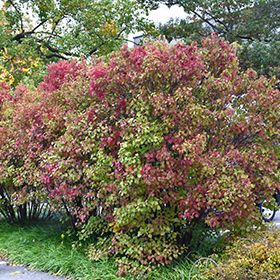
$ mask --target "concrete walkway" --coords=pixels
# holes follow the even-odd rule
[[[2,261],[0,259],[0,280],[66,280],[66,278],[52,276],[46,273],[27,270],[26,268],[17,266],[11,266],[6,263],[8,262]]]
[[[273,218],[273,223],[276,224],[277,227],[280,228],[280,210],[278,210],[275,215],[274,220]]]

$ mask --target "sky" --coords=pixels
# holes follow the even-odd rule
[[[156,24],[161,23],[165,23],[171,18],[178,18],[182,19],[186,18],[186,14],[182,8],[178,6],[173,6],[170,8],[169,8],[165,5],[161,4],[157,10],[151,12],[149,16],[149,19],[153,20]]]
[[[184,11],[183,8],[176,5],[169,8],[166,5],[160,4],[158,9],[150,12],[149,16],[147,17],[151,20],[154,21],[156,25],[161,24],[159,23],[164,23],[168,22],[171,18],[177,18],[182,19],[186,18],[186,14],[187,15]],[[133,37],[140,35],[141,35],[141,32],[137,32],[139,33],[129,34],[128,39],[132,41],[133,41]],[[133,46],[133,43],[128,43],[128,46],[131,47]]]

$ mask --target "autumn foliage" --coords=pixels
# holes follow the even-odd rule
[[[50,65],[48,74],[37,90],[33,91],[22,86],[9,95],[5,86],[1,85],[0,186],[0,209],[3,213],[8,202],[15,208],[38,200],[66,211],[76,229],[81,231],[81,239],[88,239],[94,233],[102,237],[100,251],[93,247],[88,251],[92,260],[107,254],[115,256],[119,266],[119,275],[148,270],[155,266],[168,264],[185,250],[196,224],[205,223],[209,228],[238,229],[257,222],[258,212],[255,204],[280,185],[279,184],[280,93],[274,86],[275,81],[260,77],[251,69],[241,73],[235,49],[224,40],[214,35],[202,41],[200,47],[196,42],[189,45],[179,44],[172,46],[162,42],[155,42],[130,50],[126,47],[111,55],[109,60],[98,59],[89,64],[72,61]]]

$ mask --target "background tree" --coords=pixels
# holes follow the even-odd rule
[[[226,39],[231,42],[236,42],[240,44],[239,54],[241,58],[241,64],[242,68],[253,67],[261,74],[274,75],[280,76],[280,2],[276,0],[246,0],[238,1],[228,0],[224,1],[212,0],[187,0],[164,0],[158,1],[140,0],[144,6],[150,9],[157,8],[160,3],[165,4],[169,6],[176,5],[182,6],[188,15],[185,20],[176,20],[160,26],[160,32],[170,40],[174,38],[183,38],[188,41],[209,35],[211,32],[215,32]]]
[[[14,85],[18,83],[24,76],[31,77],[36,80],[42,78],[38,73],[44,64],[61,59],[67,59],[75,57],[79,58],[83,56],[87,58],[93,55],[102,55],[107,54],[116,49],[125,42],[127,34],[133,32],[140,30],[145,32],[149,30],[151,26],[143,17],[143,12],[135,0],[105,0],[99,1],[77,0],[70,1],[62,0],[58,1],[52,0],[5,0],[0,15],[0,79]]]

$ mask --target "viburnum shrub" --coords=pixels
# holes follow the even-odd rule
[[[79,101],[75,100],[78,96],[78,91],[73,98],[68,94],[60,94],[59,89],[67,79],[68,83],[75,73],[75,78],[79,77],[79,70],[84,68],[83,64],[79,64],[74,61],[68,62],[60,62],[48,67],[49,73],[40,86],[40,90],[31,90],[24,86],[20,85],[13,92],[2,84],[1,88],[0,109],[1,134],[0,141],[1,152],[0,157],[0,212],[9,222],[18,222],[22,223],[26,221],[49,216],[48,192],[45,187],[42,187],[40,166],[43,152],[49,149],[53,141],[62,135],[65,128],[65,118],[68,112],[78,109],[86,105],[81,103],[89,97],[85,96],[79,96]],[[55,79],[55,75],[59,75],[59,79]]]
[[[28,160],[33,154],[33,139],[30,135],[33,126],[26,127],[24,118],[19,118],[20,109],[12,110],[13,133],[6,145],[13,139],[25,139],[25,147],[20,157],[26,171],[16,170],[35,179],[20,185],[21,195],[26,185],[28,190],[33,186],[47,197],[55,205],[63,207],[71,218],[73,226],[78,230],[80,239],[90,241],[94,233],[99,236],[97,247],[89,246],[89,256],[94,260],[104,256],[113,255],[117,260],[119,274],[146,272],[157,266],[168,264],[181,255],[188,245],[195,227],[204,223],[211,229],[228,229],[233,232],[260,221],[255,204],[279,187],[279,180],[280,96],[273,79],[258,76],[251,68],[244,72],[240,71],[235,50],[230,44],[214,35],[202,41],[200,47],[196,42],[189,45],[178,44],[171,46],[163,42],[155,42],[129,50],[126,46],[106,59],[95,60],[89,65],[66,62],[50,67],[49,73],[37,91],[31,93],[30,104],[21,105],[30,123],[39,122],[40,130],[35,138],[36,150],[34,158]],[[9,170],[5,161],[1,168]],[[33,107],[34,116],[28,115]],[[10,159],[10,151],[6,155]]]
[[[204,221],[210,228],[231,229],[233,232],[257,221],[256,203],[279,187],[277,150],[279,146],[279,91],[273,88],[275,81],[260,77],[251,69],[240,73],[234,47],[214,35],[203,40],[201,48],[196,44],[171,46],[159,41],[129,50],[126,46],[113,54],[108,61],[96,60],[87,70],[89,102],[81,113],[74,112],[66,122],[64,134],[55,141],[43,156],[44,183],[53,201],[63,204],[76,227],[81,230],[81,239],[86,239],[94,232],[112,241],[101,240],[97,244],[103,244],[101,249],[91,247],[89,253],[91,259],[110,254],[116,256],[119,267],[118,275],[149,270],[153,267],[170,263],[182,253],[196,225]],[[74,94],[78,89],[74,82],[63,88],[61,92]],[[104,243],[109,247],[104,250]]]

